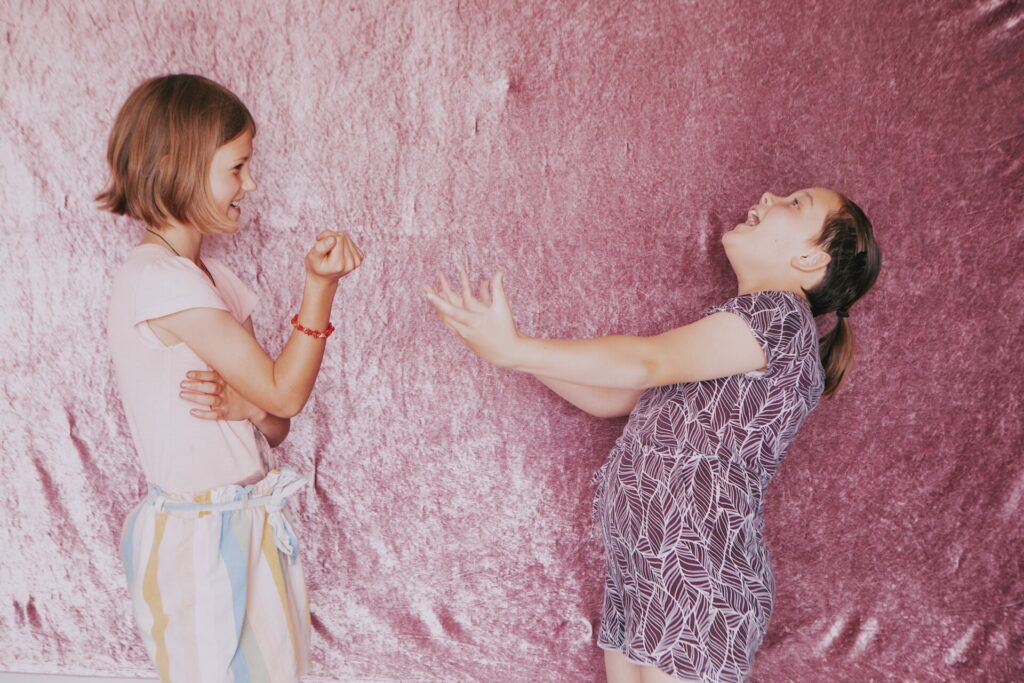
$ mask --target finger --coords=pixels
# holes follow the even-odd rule
[[[338,257],[338,263],[337,267],[339,272],[343,275],[348,274],[352,268],[350,251],[347,242],[342,241],[337,249],[335,250]]]
[[[508,304],[504,288],[503,281],[504,274],[500,271],[497,271],[491,279],[491,292],[493,301],[498,304],[507,306]]]
[[[454,305],[459,305],[458,298],[452,290],[448,281],[444,274],[439,272],[438,275],[441,285],[441,290],[445,299]]]
[[[212,381],[219,381],[221,376],[215,371],[189,371],[186,376],[189,380]]]
[[[218,378],[217,380],[207,381],[200,381],[194,380],[182,382],[180,385],[183,389],[201,393],[214,394],[219,394],[223,392],[226,384]]]
[[[485,279],[480,281],[479,290],[479,299],[486,307],[490,307],[492,302],[491,294],[489,288],[489,281]]]
[[[469,284],[468,276],[464,267],[459,266],[459,276],[461,288],[461,294],[464,307],[471,308],[479,308],[479,303],[473,295],[472,291]]]
[[[344,240],[353,251],[354,252],[359,252],[361,253],[358,247],[352,237],[347,233],[344,232],[339,234],[344,236]]]
[[[426,296],[439,312],[464,325],[468,325],[473,319],[473,315],[469,312],[461,308],[454,306],[435,294],[426,291]]]
[[[360,265],[362,260],[362,256],[358,249],[351,241],[348,245],[352,263],[352,270],[357,269]]]
[[[337,242],[337,238],[332,235],[328,234],[318,239],[314,247],[314,248],[319,255],[327,255],[333,248]]]
[[[216,407],[221,405],[222,400],[219,395],[214,395],[192,391],[183,391],[178,394],[184,400],[205,406]]]
[[[190,414],[196,418],[215,421],[221,419],[221,415],[220,411],[214,411],[195,409],[190,409]]]
[[[438,315],[446,327],[461,338],[465,338],[469,330],[467,327],[442,314]]]

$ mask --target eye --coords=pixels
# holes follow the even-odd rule
[[[795,208],[799,209],[800,205],[799,203],[799,199],[795,198],[791,202]]]

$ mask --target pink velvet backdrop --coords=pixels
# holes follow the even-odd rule
[[[105,316],[111,272],[140,234],[139,226],[96,212],[90,199],[105,181],[104,145],[115,110],[138,81],[156,74],[188,70],[218,79],[246,100],[259,123],[254,170],[261,191],[247,200],[240,233],[207,244],[262,296],[253,321],[272,353],[279,352],[300,293],[301,256],[317,230],[351,230],[368,256],[363,268],[340,288],[322,379],[279,454],[316,482],[297,502],[315,627],[315,676],[340,681],[598,681],[603,674],[594,636],[602,584],[601,545],[590,531],[590,480],[624,423],[586,417],[530,379],[484,366],[451,338],[418,294],[420,284],[465,256],[478,273],[502,266],[523,331],[549,336],[651,333],[684,323],[736,290],[718,238],[761,193],[824,183],[850,193],[873,218],[886,258],[877,288],[851,311],[860,354],[846,390],[812,414],[767,496],[767,531],[778,579],[776,610],[756,667],[756,681],[1013,680],[1024,676],[1021,381],[1024,8],[1017,2],[850,1],[666,2],[383,2],[90,3],[1,1],[0,6],[0,277],[4,294],[0,349],[4,396],[0,601],[0,670],[135,675],[151,671],[133,628],[116,547],[122,518],[144,490],[106,355]]]

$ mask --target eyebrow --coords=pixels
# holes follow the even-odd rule
[[[247,155],[236,159],[235,164],[242,163],[243,163],[249,159],[249,155]]]

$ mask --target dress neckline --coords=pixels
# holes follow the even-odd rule
[[[200,268],[195,262],[188,258],[176,254],[172,252],[166,247],[160,244],[152,243],[139,243],[134,248],[149,247],[155,247],[160,249],[167,254],[168,257],[175,258],[186,261],[193,267],[197,269],[205,277],[210,280],[214,287],[219,290],[219,288],[210,268],[204,260],[203,265],[205,268]]]

